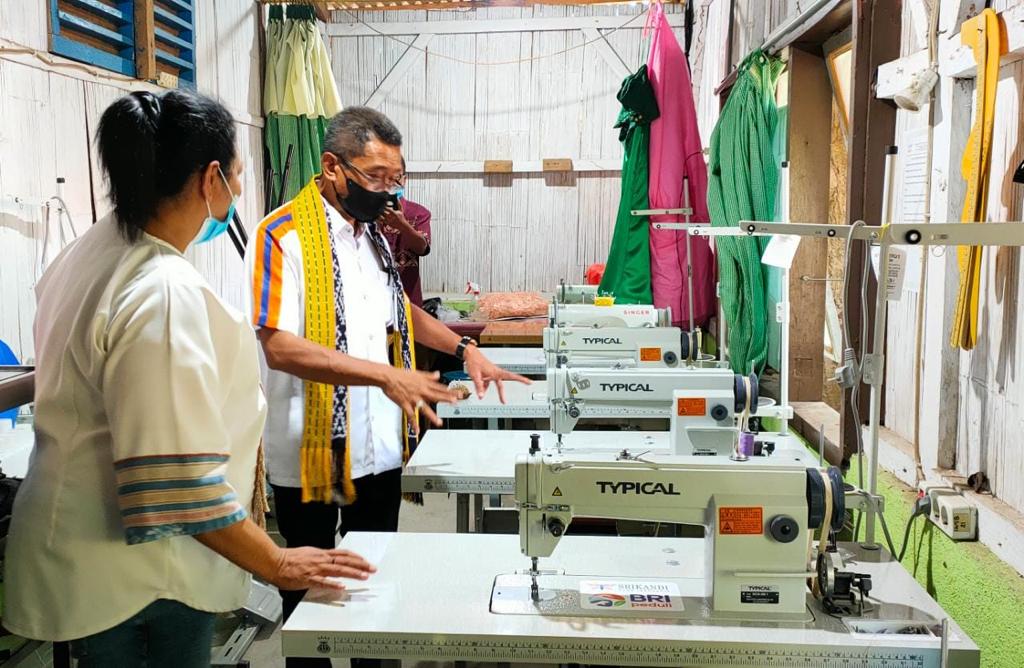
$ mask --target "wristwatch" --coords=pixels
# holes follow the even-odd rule
[[[464,361],[464,356],[466,348],[471,345],[476,346],[477,344],[473,338],[468,336],[463,336],[461,339],[454,352],[455,357],[460,361]]]

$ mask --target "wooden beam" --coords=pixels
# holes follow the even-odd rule
[[[882,216],[885,149],[895,141],[896,106],[874,96],[873,79],[878,66],[899,56],[902,2],[855,2],[853,20],[853,58],[850,109],[851,114],[847,201],[848,224],[861,219],[870,225],[880,225]],[[876,283],[872,271],[862,272],[866,244],[852,244],[850,278],[844,294],[844,307],[849,315],[851,345],[856,351],[861,345],[861,322],[866,319],[869,336],[872,330]],[[848,400],[848,393],[844,393],[842,416],[842,446],[847,458],[856,452],[857,435],[861,425],[857,423]],[[867,421],[869,392],[865,385],[860,393],[860,418]],[[861,286],[864,281],[868,282],[868,312],[862,312],[860,301]]]
[[[579,30],[586,28],[610,30],[620,28],[632,18],[627,16],[531,18],[526,19],[448,20],[407,22],[384,22],[368,21],[333,23],[327,25],[327,37],[348,37],[393,35],[421,35],[425,34],[440,35]],[[684,18],[682,14],[666,14],[669,24],[674,27],[684,27]],[[625,29],[643,29],[645,20],[639,12],[636,17]]]
[[[623,60],[600,32],[597,28],[582,28],[584,39],[597,49],[598,53],[601,57],[611,69],[616,80],[621,80],[626,78],[630,73],[629,69]]]
[[[823,58],[795,48],[789,50],[788,67],[788,105],[789,219],[795,221],[827,221],[829,213],[829,194],[832,92],[827,67]],[[791,268],[788,288],[791,304],[800,305],[790,310],[789,393],[791,402],[816,402],[821,400],[823,389],[825,306],[826,282],[802,280],[803,276],[817,277],[822,275],[822,258],[827,255],[827,240],[804,238],[801,243]]]
[[[940,28],[940,37],[938,41],[938,64],[940,76],[958,78],[974,78],[976,67],[971,49],[960,45],[960,23],[955,23],[944,30]],[[914,74],[929,67],[929,60],[927,48],[906,56],[878,66],[878,81],[876,95],[880,98],[891,98],[909,85]],[[1004,31],[1004,52],[1001,59],[1001,66],[1024,58],[1024,5],[1017,5],[1000,13],[1001,27]],[[971,2],[966,10],[958,13],[958,18],[962,16],[965,20],[978,13],[977,2]]]
[[[147,81],[153,81],[157,78],[154,15],[154,0],[134,0],[135,61],[136,67],[136,78]]]
[[[424,51],[434,36],[433,34],[422,34],[417,36],[365,102],[365,106],[374,108],[378,107],[416,61],[426,56]]]

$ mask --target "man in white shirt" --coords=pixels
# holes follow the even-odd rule
[[[265,444],[279,527],[289,545],[335,546],[341,503],[341,531],[396,531],[401,497],[401,468],[416,440],[418,412],[439,425],[429,404],[457,399],[438,380],[437,374],[415,371],[413,332],[417,344],[462,358],[480,396],[493,381],[501,393],[503,380],[529,381],[490,364],[468,337],[461,337],[408,301],[386,240],[375,223],[404,181],[400,131],[382,114],[369,108],[349,107],[331,119],[325,135],[322,172],[293,199],[264,219],[251,239],[246,260],[251,279],[253,324],[258,328],[269,369],[266,387],[269,408]],[[284,592],[286,617],[294,609],[304,592]],[[322,665],[289,659],[288,666]]]

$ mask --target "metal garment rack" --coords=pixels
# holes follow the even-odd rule
[[[754,221],[741,221],[737,228],[694,229],[690,233],[696,236],[753,236],[786,235],[845,240],[850,238],[879,248],[878,276],[880,285],[877,291],[871,353],[864,353],[862,366],[863,382],[870,386],[868,494],[872,497],[877,497],[878,457],[881,401],[884,376],[884,350],[888,294],[885,283],[889,275],[890,265],[890,247],[895,246],[1024,246],[1024,222],[990,222],[983,224],[957,223],[894,223],[878,226],[857,226],[804,223],[777,223]],[[875,545],[875,507],[869,506],[865,544]]]

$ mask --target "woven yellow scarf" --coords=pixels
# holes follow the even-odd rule
[[[316,178],[302,189],[291,203],[291,214],[301,243],[305,291],[305,338],[330,349],[336,349],[336,309],[333,259],[326,214]],[[332,447],[332,429],[335,393],[334,386],[306,381],[304,387],[305,421],[300,453],[300,470],[303,502],[319,502],[330,503],[334,501],[335,470]],[[415,367],[411,305],[403,294],[404,322],[408,332],[407,339],[397,331],[391,335],[392,363],[397,367]],[[341,491],[346,503],[354,502],[356,494],[351,475],[351,454],[348,419],[348,396],[345,392],[346,433]],[[403,417],[404,459],[410,457],[412,433],[409,421]],[[380,235],[371,233],[371,237],[381,255],[387,253]],[[397,279],[391,259],[389,255],[381,258],[391,274]]]

